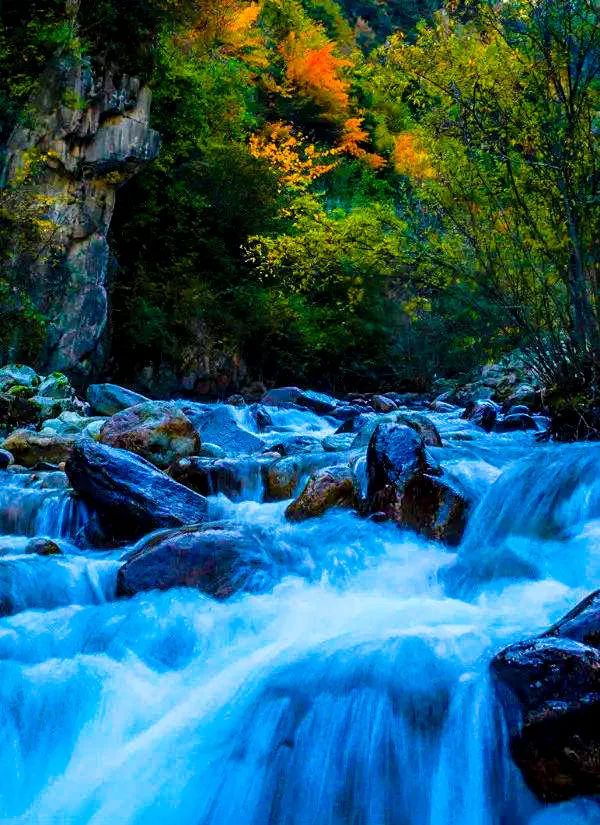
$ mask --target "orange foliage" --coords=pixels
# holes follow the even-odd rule
[[[350,61],[334,55],[334,44],[329,41],[318,47],[312,47],[300,36],[293,31],[279,48],[286,62],[286,80],[289,85],[312,100],[329,114],[335,116],[347,110],[349,103],[349,86],[343,75],[343,70],[350,65]]]
[[[367,143],[371,140],[368,133],[363,127],[363,118],[357,117],[352,117],[345,120],[342,136],[337,151],[363,160],[375,169],[382,168],[386,163],[385,159],[377,154],[368,152],[361,144]]]
[[[282,181],[285,185],[298,189],[306,188],[312,181],[329,171],[335,166],[335,162],[322,163],[333,152],[318,152],[315,146],[296,136],[289,125],[279,122],[267,126],[261,134],[253,135],[250,139],[250,152],[254,157],[263,159],[270,163],[279,173]]]
[[[242,0],[197,0],[198,15],[196,23],[184,35],[178,38],[179,45],[186,47],[220,48],[224,54],[244,57],[247,63],[263,68],[267,63],[264,53],[262,37],[256,25],[262,9],[262,2],[246,2]]]
[[[435,171],[431,163],[430,157],[418,138],[415,134],[409,132],[405,132],[395,137],[395,146],[393,155],[394,165],[397,172],[401,174],[416,180],[423,180],[435,177]]]

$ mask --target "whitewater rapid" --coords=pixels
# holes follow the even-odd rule
[[[210,517],[265,527],[282,577],[272,590],[217,602],[190,589],[144,593],[130,600],[115,600],[116,573],[127,548],[82,548],[79,537],[90,512],[65,489],[62,474],[0,474],[0,592],[12,614],[0,619],[0,820],[7,825],[480,825],[593,825],[600,822],[600,809],[594,799],[543,808],[526,789],[508,754],[506,728],[487,673],[491,657],[506,644],[542,631],[600,584],[600,446],[542,446],[529,434],[487,435],[454,415],[432,415],[446,445],[432,450],[438,462],[479,500],[457,554],[408,532],[339,511],[296,525],[284,521],[285,503],[263,504],[254,473],[236,502],[218,494],[210,500]],[[330,434],[335,423],[308,413],[281,410],[274,417],[273,433]],[[27,535],[54,536],[65,555],[48,558],[24,555]]]

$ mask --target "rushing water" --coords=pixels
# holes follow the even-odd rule
[[[116,572],[125,549],[103,551],[86,548],[82,528],[91,514],[67,492],[62,474],[0,474],[0,588],[7,615],[0,622],[0,822],[13,824],[168,825],[585,825],[600,822],[598,803],[588,799],[543,809],[525,788],[508,755],[505,726],[488,679],[488,661],[503,645],[544,629],[600,583],[600,446],[570,447],[538,446],[529,434],[486,435],[454,416],[434,415],[446,445],[433,451],[446,470],[479,500],[458,554],[399,530],[339,511],[299,525],[284,522],[285,503],[263,504],[254,471],[235,502],[218,493],[211,501],[211,516],[266,527],[283,576],[269,593],[243,595],[220,604],[191,589],[148,593],[127,601],[114,599]],[[335,424],[308,413],[279,411],[266,438],[272,444],[281,433],[328,435]],[[29,536],[53,536],[65,555],[46,558],[25,553]],[[240,422],[251,429],[252,421],[240,410]]]

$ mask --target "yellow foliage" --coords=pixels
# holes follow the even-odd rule
[[[394,138],[394,149],[393,158],[396,171],[401,174],[418,181],[434,178],[435,172],[428,154],[417,135],[410,132],[404,132]]]
[[[351,117],[346,120],[344,124],[342,136],[335,152],[347,154],[365,161],[374,169],[379,169],[386,165],[385,159],[379,155],[366,150],[361,144],[370,142],[370,137],[367,131],[363,127],[363,118],[357,117]]]
[[[253,156],[267,161],[277,170],[283,183],[287,186],[298,189],[306,188],[312,181],[329,171],[335,166],[335,162],[324,162],[333,152],[326,152],[318,151],[314,145],[295,135],[291,126],[280,122],[268,125],[260,134],[253,135],[250,139],[250,151]]]
[[[184,35],[177,38],[178,45],[185,47],[218,48],[226,55],[242,57],[248,64],[257,68],[267,66],[267,61],[262,36],[257,25],[262,8],[262,1],[249,3],[242,0],[198,0],[198,15],[196,23]]]

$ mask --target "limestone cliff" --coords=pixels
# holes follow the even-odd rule
[[[157,156],[160,144],[159,135],[149,127],[150,93],[138,80],[109,69],[93,68],[90,60],[65,60],[47,72],[43,88],[35,101],[33,123],[16,128],[9,141],[5,174],[9,178],[15,175],[33,150],[43,158],[43,169],[36,185],[48,202],[48,217],[55,225],[52,256],[19,273],[35,303],[48,318],[48,336],[40,368],[65,371],[75,377],[84,378],[98,366],[102,359],[108,312],[107,281],[110,253],[107,238],[118,188],[145,164]]]

